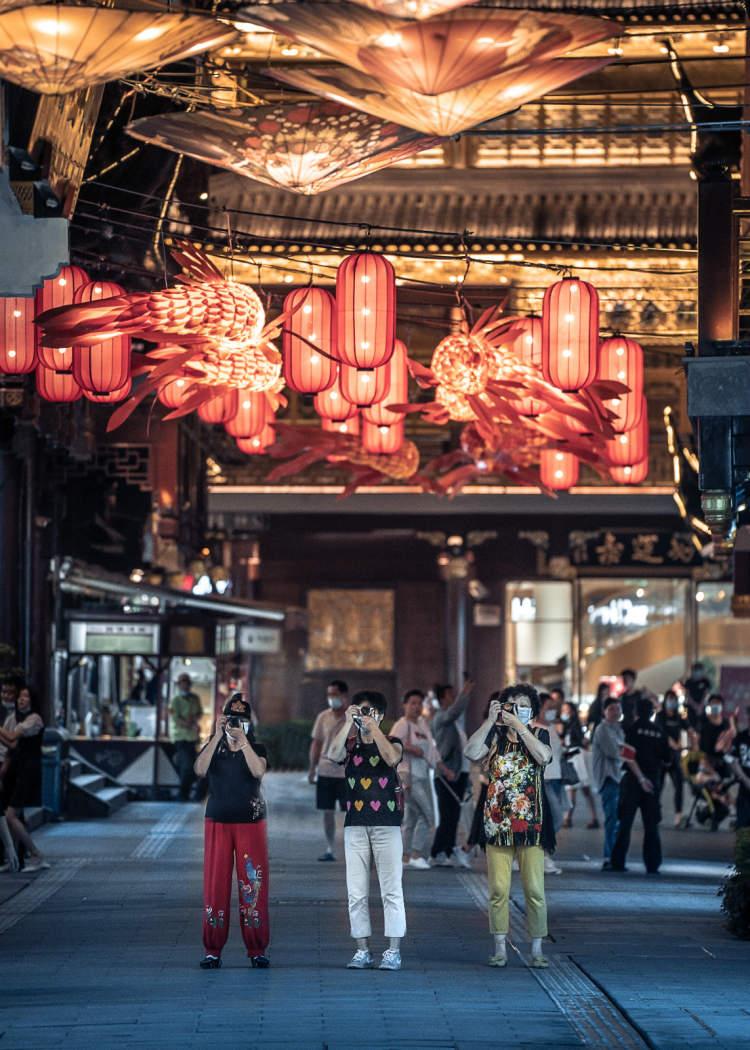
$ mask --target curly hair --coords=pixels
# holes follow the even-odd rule
[[[530,683],[517,683],[506,687],[499,695],[498,699],[502,705],[517,697],[521,696],[528,700],[529,705],[532,709],[534,719],[538,716],[541,707],[541,703],[538,691]]]

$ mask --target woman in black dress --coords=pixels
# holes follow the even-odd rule
[[[20,689],[16,702],[15,727],[8,729],[0,728],[0,739],[9,749],[8,793],[6,815],[8,825],[15,841],[27,853],[29,858],[23,869],[28,872],[50,867],[34,843],[24,823],[24,808],[41,805],[41,752],[44,724],[39,712],[36,698],[26,686]]]

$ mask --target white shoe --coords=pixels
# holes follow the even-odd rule
[[[382,960],[379,967],[380,970],[401,970],[401,956],[399,950],[387,949],[383,953]]]
[[[430,870],[430,865],[426,859],[422,857],[412,858],[408,863],[408,867],[419,870]]]
[[[372,968],[374,961],[372,954],[369,950],[358,949],[350,961],[347,965],[347,968],[354,969],[363,969]]]
[[[453,860],[455,865],[468,870],[472,870],[472,864],[470,854],[458,847],[453,850]]]
[[[49,869],[51,866],[49,862],[40,857],[24,865],[23,872],[26,873],[31,873]]]
[[[552,859],[545,854],[544,863],[544,873],[547,874],[557,875],[562,874],[562,868],[558,867]]]
[[[517,857],[514,857],[512,863],[512,871],[520,871],[520,868]],[[546,857],[545,860],[545,872],[546,870]]]
[[[450,860],[448,856],[445,852],[441,852],[433,858],[432,857],[431,864],[433,866],[450,866]]]

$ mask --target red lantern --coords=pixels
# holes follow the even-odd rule
[[[197,411],[199,418],[207,424],[220,424],[228,422],[236,415],[239,403],[237,389],[230,389],[225,393],[209,400],[200,405]]]
[[[340,371],[342,366],[338,366],[338,371],[332,386],[318,394],[314,397],[314,408],[321,418],[337,422],[342,422],[357,414],[357,406],[348,400],[342,394]]]
[[[267,396],[262,392],[245,390],[239,391],[237,412],[225,425],[226,432],[236,438],[249,439],[260,435],[269,420],[270,408]]]
[[[589,283],[573,278],[565,278],[548,287],[544,297],[542,321],[542,371],[545,379],[562,391],[577,391],[591,384],[597,376],[599,331],[599,298],[596,289]]]
[[[647,406],[645,397],[642,397],[641,417],[637,425],[629,430],[610,439],[606,443],[606,457],[610,465],[614,467],[634,466],[647,458],[648,452],[649,431]]]
[[[46,279],[39,290],[35,293],[35,316],[47,310],[73,304],[76,291],[90,282],[83,268],[75,266],[63,266],[55,277]],[[41,328],[36,328],[36,348],[38,361],[48,368],[61,371],[69,371],[72,367],[72,347],[62,348],[43,347]]]
[[[327,418],[321,419],[321,428],[326,431],[341,433],[350,436],[358,436],[360,432],[360,417],[356,414],[344,421],[337,421]]]
[[[43,399],[53,402],[70,402],[78,400],[83,395],[80,387],[71,372],[59,372],[48,368],[41,364],[37,364],[35,372],[36,376],[36,387],[39,394]]]
[[[389,377],[389,392],[383,399],[364,409],[363,414],[364,419],[373,424],[380,426],[389,426],[397,424],[403,420],[403,413],[394,412],[387,407],[388,404],[405,404],[408,400],[408,382],[409,378],[406,347],[402,341],[397,339],[392,357],[385,367]]]
[[[236,443],[239,450],[248,455],[255,455],[264,454],[268,448],[275,442],[276,436],[273,426],[268,422],[258,434],[249,438],[237,438]]]
[[[519,360],[538,369],[541,379],[542,351],[542,318],[537,316],[519,318],[513,325],[521,330],[509,344],[510,348]],[[530,398],[522,398],[518,405],[518,409],[522,415],[534,417],[539,415],[545,411],[547,407],[543,402]]]
[[[189,397],[191,390],[191,384],[189,379],[181,377],[166,382],[159,386],[156,396],[160,403],[169,409],[176,409],[182,407]]]
[[[335,356],[335,299],[327,290],[311,287],[292,291],[285,297],[283,311],[294,310],[285,324],[282,340],[282,347],[284,375],[289,388],[304,394],[315,394],[330,387],[336,379],[336,361],[326,354]]]
[[[33,297],[11,297],[0,300],[0,373],[15,375],[32,372],[36,364],[34,315],[35,310]]]
[[[111,404],[120,402],[130,395],[132,387],[132,380],[129,376],[123,386],[115,390],[109,392],[99,393],[86,389],[83,390],[84,397],[90,401],[102,404]]]
[[[577,484],[579,475],[579,460],[574,454],[558,449],[544,449],[540,455],[540,477],[543,485],[550,489],[566,491]]]
[[[618,467],[612,467],[610,473],[613,481],[619,484],[634,485],[639,484],[647,479],[649,471],[649,461],[647,455],[643,460],[635,464]]]
[[[84,389],[98,393],[107,393],[122,389],[130,376],[131,364],[131,337],[123,335],[119,335],[93,345],[74,345],[72,352],[72,369],[76,380]],[[76,289],[73,299],[75,304],[92,302],[125,294],[125,290],[114,282],[92,281]]]
[[[357,369],[374,369],[387,363],[393,354],[396,331],[396,289],[394,268],[384,256],[368,252],[359,252],[349,256],[338,266],[336,282],[336,356],[345,364]]]
[[[640,421],[643,404],[644,376],[644,357],[642,347],[634,340],[619,336],[615,336],[602,341],[600,347],[598,379],[605,381],[614,381],[622,383],[629,387],[629,392],[616,399],[607,400],[606,407],[616,413],[617,419],[612,422],[616,433],[622,433],[635,427]]]
[[[404,422],[395,423],[389,426],[373,424],[365,419],[362,424],[361,439],[362,447],[368,452],[378,454],[391,454],[396,452],[402,447],[404,439]]]
[[[353,368],[347,365],[340,365],[340,383],[343,396],[353,404],[362,407],[371,406],[389,396],[390,380],[388,365],[373,369],[367,370]]]

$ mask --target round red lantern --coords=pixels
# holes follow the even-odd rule
[[[532,316],[519,319],[513,323],[520,331],[508,344],[513,353],[520,361],[537,369],[541,379],[542,347],[542,318],[537,316]],[[518,409],[522,415],[533,417],[537,416],[544,412],[547,406],[542,402],[529,397],[521,399],[518,405]]]
[[[75,266],[63,266],[56,276],[46,279],[35,294],[35,313],[36,317],[46,310],[73,304],[76,291],[80,288],[89,283],[89,278],[82,268]],[[68,372],[72,367],[72,348],[58,349],[42,346],[42,329],[36,327],[36,348],[38,361],[48,368]]]
[[[574,454],[558,449],[544,449],[540,455],[540,477],[543,485],[550,489],[562,491],[567,490],[577,484],[579,475],[579,460]]]
[[[638,423],[631,429],[608,440],[606,444],[606,457],[610,465],[614,467],[634,466],[647,458],[648,452],[649,431],[647,406],[645,397],[642,397],[641,417]]]
[[[282,340],[283,368],[286,382],[291,389],[304,394],[315,394],[332,386],[336,376],[336,361],[325,355],[335,355],[335,300],[332,294],[323,289],[311,287],[302,289],[296,289],[287,295],[284,301],[283,311],[293,311],[285,324]]]
[[[591,384],[597,376],[599,340],[599,298],[596,289],[590,284],[575,278],[565,278],[547,288],[544,298],[542,320],[542,371],[545,379],[563,391],[577,391]]]
[[[368,452],[379,454],[391,454],[396,452],[402,447],[404,439],[404,422],[395,423],[389,426],[373,424],[365,419],[362,424],[361,437],[362,447]]]
[[[619,484],[630,485],[640,484],[647,479],[649,471],[649,461],[647,456],[641,461],[635,464],[611,468],[610,473],[612,480]]]
[[[387,407],[388,404],[405,404],[408,400],[408,382],[409,376],[407,359],[408,355],[406,347],[402,341],[397,339],[395,343],[394,352],[390,360],[385,367],[388,371],[389,381],[389,392],[383,399],[365,408],[362,414],[365,420],[379,426],[389,426],[397,424],[403,420],[403,413],[394,412]]]
[[[264,454],[269,447],[275,442],[276,436],[273,426],[268,422],[257,435],[247,438],[237,438],[236,443],[239,450],[248,455],[257,455]]]
[[[120,335],[93,345],[74,345],[72,352],[72,370],[77,382],[84,388],[96,393],[106,393],[119,390],[125,385],[130,375],[131,365],[131,340],[129,336]],[[124,289],[114,282],[94,281],[85,284],[76,289],[73,298],[74,303],[84,303],[97,301],[124,294]]]
[[[270,410],[268,399],[265,393],[244,389],[239,391],[237,412],[225,425],[226,432],[236,438],[249,439],[260,435],[269,420]]]
[[[332,385],[324,391],[317,394],[314,399],[314,408],[321,418],[337,422],[342,422],[357,414],[357,407],[343,396],[341,385],[340,366],[338,366],[337,374]]]
[[[237,413],[239,402],[239,397],[237,389],[230,389],[225,393],[206,401],[198,407],[197,414],[202,421],[208,424],[220,424],[225,423],[232,419]]]
[[[180,376],[179,378],[168,381],[160,385],[157,391],[157,398],[159,402],[169,409],[176,409],[182,407],[185,403],[190,395],[191,389],[191,380]]]
[[[59,372],[48,368],[41,364],[37,364],[35,372],[37,393],[44,399],[53,402],[72,402],[78,400],[82,395],[82,391],[71,372]]]
[[[83,390],[84,397],[90,401],[102,404],[111,404],[120,402],[130,395],[132,387],[132,379],[129,377],[121,387],[115,390],[107,392],[99,393],[86,389]]]
[[[388,362],[394,350],[396,330],[396,289],[394,268],[384,256],[368,252],[358,252],[347,257],[338,267],[336,281],[336,356],[344,363],[354,368],[369,369],[379,367]]]
[[[11,297],[0,300],[0,373],[13,375],[29,373],[34,370],[36,363],[34,314],[35,316],[35,301],[33,297]]]
[[[367,370],[353,368],[347,365],[340,365],[340,382],[342,394],[346,400],[359,407],[371,406],[389,396],[390,388],[390,379],[388,365],[373,369]]]
[[[357,436],[360,432],[360,417],[356,414],[344,421],[338,421],[326,418],[321,419],[321,428],[326,431],[344,434],[351,436]]]
[[[644,377],[644,356],[642,347],[634,340],[620,336],[615,336],[602,341],[600,345],[598,379],[605,381],[617,381],[629,387],[629,392],[606,402],[606,407],[616,414],[617,418],[612,421],[615,432],[621,433],[631,429],[639,423],[643,405]]]

